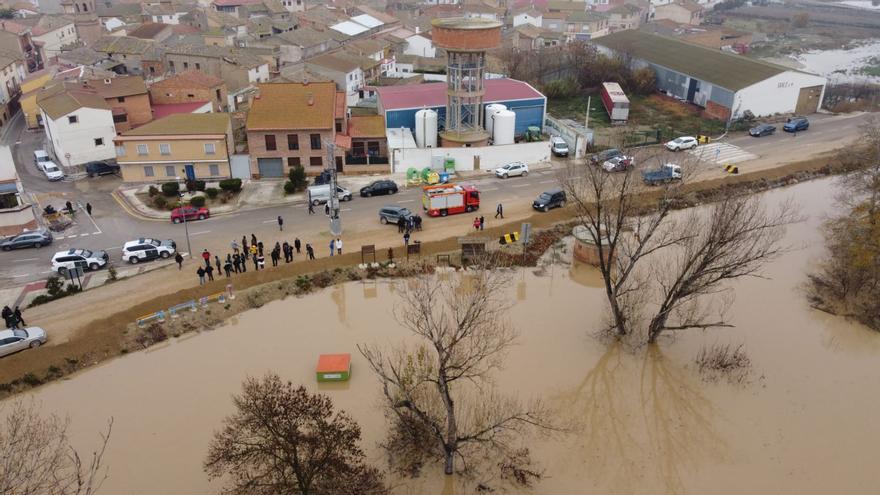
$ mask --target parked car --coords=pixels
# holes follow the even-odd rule
[[[171,221],[176,224],[183,222],[185,218],[187,221],[194,220],[203,220],[210,217],[210,212],[208,208],[204,207],[197,208],[192,206],[186,206],[175,208],[171,211]]]
[[[605,161],[602,165],[603,169],[608,172],[618,172],[625,171],[634,165],[634,158],[630,156],[620,155]]]
[[[360,197],[368,197],[376,195],[383,195],[394,194],[398,192],[398,186],[394,181],[388,180],[378,180],[380,181],[375,181],[360,189]]]
[[[34,162],[38,169],[42,171],[43,169],[41,164],[47,161],[51,161],[51,160],[48,154],[45,150],[40,149],[33,152],[34,158]]]
[[[564,156],[568,156],[569,152],[569,148],[567,142],[562,138],[558,136],[552,136],[550,139],[551,151],[553,155],[561,157]]]
[[[648,185],[656,185],[682,179],[682,175],[680,165],[670,163],[666,163],[658,169],[642,172],[643,181]]]
[[[520,176],[524,177],[528,176],[529,170],[527,164],[520,162],[512,162],[495,169],[494,174],[498,177],[506,179],[515,176]]]
[[[688,149],[692,149],[698,146],[698,142],[695,137],[687,136],[682,136],[684,137],[679,137],[666,143],[665,146],[668,150],[673,151],[679,151]]]
[[[136,264],[142,261],[148,261],[160,258],[167,258],[176,253],[176,244],[173,240],[169,239],[161,241],[155,239],[145,238],[141,238],[136,240],[126,242],[123,246],[122,251],[122,257],[123,261]]]
[[[309,201],[316,206],[329,201],[331,197],[330,186],[328,183],[323,185],[311,186],[307,189]],[[341,201],[348,201],[352,200],[352,193],[348,190],[337,185],[336,187],[337,199]]]
[[[117,174],[119,173],[120,169],[119,165],[101,161],[94,162],[91,162],[86,165],[86,171],[89,177],[93,177],[102,175]]]
[[[564,207],[566,202],[566,197],[565,193],[562,189],[556,188],[541,193],[533,202],[532,207],[537,210],[546,212],[553,208]]]
[[[0,357],[6,356],[25,349],[38,347],[47,341],[47,336],[45,331],[39,327],[28,327],[23,329],[14,329],[0,330]]]
[[[384,206],[379,210],[379,219],[381,224],[397,224],[398,220],[402,218],[406,220],[414,215],[412,213],[408,208],[392,205]]]
[[[45,161],[40,163],[41,170],[42,170],[49,181],[58,181],[64,179],[64,174],[57,166],[54,162],[50,161]]]
[[[92,251],[80,249],[68,249],[70,250],[57,252],[53,257],[51,261],[53,270],[63,275],[69,270],[80,267],[84,270],[97,270],[106,265],[109,258],[108,254],[104,250]]]
[[[760,124],[750,129],[749,130],[749,134],[754,137],[760,137],[774,134],[776,130],[776,126],[769,124]]]
[[[783,125],[783,130],[787,132],[796,132],[806,130],[809,128],[809,122],[806,117],[798,116],[787,118],[787,122]]]
[[[594,165],[599,165],[612,158],[623,155],[621,151],[617,149],[611,148],[592,155],[590,158],[591,163]]]
[[[323,170],[319,175],[315,177],[313,185],[322,185],[329,184],[332,172],[329,170]]]
[[[53,235],[47,230],[40,229],[40,230],[29,231],[4,240],[0,244],[0,248],[5,251],[29,247],[38,248],[49,245],[53,242]]]

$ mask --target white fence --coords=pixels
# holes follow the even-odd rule
[[[549,142],[543,141],[507,145],[461,148],[430,148],[426,149],[418,148],[391,149],[393,173],[405,173],[408,168],[413,167],[419,169],[432,166],[435,161],[434,157],[454,158],[457,171],[482,170],[490,170],[513,161],[520,161],[530,164],[550,161],[550,151]]]

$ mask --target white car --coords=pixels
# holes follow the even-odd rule
[[[529,172],[528,166],[521,162],[512,162],[495,169],[495,173],[496,177],[504,178],[505,179],[509,177],[518,176],[526,177]]]
[[[46,332],[41,327],[29,327],[22,329],[14,329],[0,330],[0,358],[28,348],[36,348],[46,342],[47,338]]]
[[[125,243],[122,249],[122,257],[123,261],[136,264],[142,261],[147,261],[159,258],[168,258],[176,253],[176,244],[173,240],[169,239],[161,241],[149,238],[141,238],[136,240],[130,241]]]
[[[53,161],[44,161],[39,163],[40,168],[44,173],[49,181],[56,181],[64,179],[64,174]]]
[[[69,270],[80,267],[84,270],[97,270],[107,264],[109,257],[105,251],[92,251],[80,249],[68,249],[70,250],[57,252],[52,258],[52,270],[63,275]]]
[[[622,172],[635,165],[633,156],[618,155],[603,162],[602,167],[606,172]]]
[[[673,151],[678,151],[682,150],[691,149],[697,147],[698,143],[697,138],[689,136],[683,136],[685,137],[680,137],[666,143],[665,146],[668,150]]]

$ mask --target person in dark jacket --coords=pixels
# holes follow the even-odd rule
[[[299,254],[301,253],[301,241],[300,241],[297,236],[294,241],[294,246],[298,255]]]
[[[182,264],[184,260],[183,256],[178,252],[175,256],[175,260],[177,263],[180,271],[182,268]]]
[[[24,327],[26,324],[24,320],[23,319],[21,311],[19,307],[20,306],[15,306],[15,308],[13,312],[13,316],[15,317],[17,323]]]
[[[232,268],[232,264],[230,260],[227,260],[223,267],[226,277],[226,278],[230,278],[231,276]]]
[[[310,244],[308,243],[307,242],[305,248],[308,255],[308,260],[312,260],[316,259],[314,254],[314,250]]]
[[[214,281],[213,273],[214,269],[209,263],[205,270],[207,276],[209,281]]]
[[[218,275],[219,276],[221,272],[221,266],[222,268],[221,262],[218,255],[216,255],[214,256],[215,260],[215,263]]]
[[[199,281],[200,285],[204,285],[205,281],[205,270],[203,267],[199,266],[197,270],[197,274],[199,278]]]

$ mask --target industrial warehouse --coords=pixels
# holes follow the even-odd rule
[[[792,113],[809,114],[817,111],[822,101],[826,83],[826,78],[773,64],[661,36],[634,30],[625,30],[594,40],[600,51],[630,58],[635,66],[647,66],[655,70],[657,89],[675,97],[704,108],[709,116],[722,120],[738,119],[748,112],[755,116]]]

